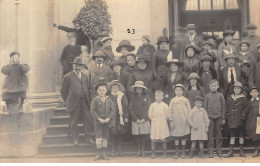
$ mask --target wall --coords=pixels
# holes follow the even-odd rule
[[[260,37],[260,1],[258,0],[249,0],[249,4],[250,16],[250,22],[256,24],[254,25],[258,26],[258,30],[257,28],[256,32]]]

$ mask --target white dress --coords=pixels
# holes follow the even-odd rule
[[[150,138],[153,140],[161,140],[165,139],[170,136],[169,132],[169,128],[167,123],[168,115],[169,117],[169,112],[168,105],[165,103],[163,102],[159,103],[155,102],[150,106],[149,110],[148,115],[151,120],[151,129]]]
[[[191,107],[188,99],[182,96],[181,97],[175,96],[171,101],[169,107],[169,111],[170,115],[169,119],[173,122],[174,127],[170,127],[170,132],[171,136],[178,137],[182,137],[187,135],[190,134],[190,130],[189,115],[190,110],[191,112]]]

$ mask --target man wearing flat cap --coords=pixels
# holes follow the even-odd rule
[[[250,44],[250,50],[254,52],[255,54],[257,50],[256,51],[256,47],[260,42],[260,38],[257,34],[256,36],[256,32],[257,26],[256,26],[253,24],[249,24],[247,27],[247,36],[243,38],[243,40],[247,40]]]
[[[78,145],[79,135],[79,130],[78,125],[80,118],[83,122],[85,135],[86,135],[86,140],[89,141],[94,142],[91,138],[93,134],[94,128],[94,121],[90,113],[90,102],[89,81],[87,76],[82,72],[81,71],[84,65],[83,61],[81,57],[76,57],[74,61],[73,63],[72,61],[73,67],[73,71],[72,71],[65,75],[63,80],[62,83],[60,92],[63,99],[66,104],[66,110],[70,115],[70,121],[69,128],[71,135],[72,133],[73,141],[74,145]]]
[[[96,96],[96,92],[95,87],[100,81],[101,79],[104,82],[109,82],[109,78],[113,73],[113,72],[110,67],[104,64],[104,62],[106,58],[105,54],[100,50],[99,51],[95,51],[97,52],[92,56],[92,58],[95,62],[95,64],[91,70],[90,71],[90,76],[91,94],[91,99],[92,99]]]

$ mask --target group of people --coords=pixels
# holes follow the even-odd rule
[[[122,40],[116,49],[117,54],[113,53],[111,45],[112,37],[104,37],[100,41],[103,45],[90,56],[88,52],[88,47],[84,45],[80,46],[76,44],[76,38],[75,33],[68,33],[69,45],[64,48],[61,58],[61,62],[64,74],[61,89],[61,95],[66,104],[66,109],[70,114],[70,131],[75,145],[77,145],[79,136],[78,121],[82,118],[87,141],[95,143],[97,148],[96,159],[108,159],[107,152],[108,141],[111,140],[111,156],[122,155],[121,144],[124,135],[130,131],[137,144],[137,156],[145,156],[145,146],[149,135],[151,142],[152,158],[156,157],[155,153],[156,143],[161,142],[163,149],[163,158],[167,157],[167,141],[174,139],[176,153],[174,158],[185,157],[186,142],[191,140],[191,148],[188,157],[192,158],[197,142],[199,142],[200,154],[204,159],[204,142],[208,140],[208,152],[210,158],[214,157],[214,142],[216,138],[216,149],[219,157],[232,157],[234,153],[235,138],[239,137],[240,157],[246,157],[243,148],[245,136],[254,142],[255,150],[253,156],[258,156],[258,148],[260,144],[259,119],[260,115],[259,100],[260,76],[258,71],[260,64],[260,39],[255,33],[256,26],[248,24],[248,35],[236,44],[233,40],[235,31],[229,28],[223,31],[223,42],[218,46],[218,50],[214,50],[214,40],[205,40],[195,32],[197,28],[194,24],[187,24],[188,35],[183,40],[184,46],[182,55],[178,55],[169,44],[169,38],[165,36],[157,37],[157,50],[150,42],[148,34],[142,37],[143,45],[138,48],[137,53],[133,53],[135,47],[127,40]],[[228,125],[230,138],[230,148],[228,154],[222,155],[222,129],[224,124]]]

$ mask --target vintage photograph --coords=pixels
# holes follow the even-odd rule
[[[0,137],[0,163],[260,163],[260,0],[254,0],[0,0]]]

